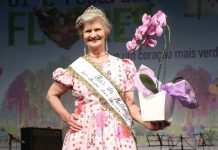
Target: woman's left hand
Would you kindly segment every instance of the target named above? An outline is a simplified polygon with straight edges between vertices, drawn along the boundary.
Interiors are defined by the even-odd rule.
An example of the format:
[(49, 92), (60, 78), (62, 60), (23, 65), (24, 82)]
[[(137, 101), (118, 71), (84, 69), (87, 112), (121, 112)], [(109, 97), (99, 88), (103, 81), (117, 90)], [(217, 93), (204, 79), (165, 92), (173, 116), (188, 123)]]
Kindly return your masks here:
[(163, 121), (154, 121), (150, 122), (151, 124), (151, 129), (149, 129), (153, 131), (162, 130), (167, 127), (170, 126), (171, 122), (165, 120)]

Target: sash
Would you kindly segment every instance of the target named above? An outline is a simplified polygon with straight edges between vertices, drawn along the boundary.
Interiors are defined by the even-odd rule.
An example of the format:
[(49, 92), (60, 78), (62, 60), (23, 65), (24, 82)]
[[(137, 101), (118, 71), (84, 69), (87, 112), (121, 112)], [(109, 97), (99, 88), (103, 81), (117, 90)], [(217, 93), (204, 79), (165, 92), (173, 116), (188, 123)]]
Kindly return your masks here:
[(130, 129), (132, 129), (131, 127), (132, 123), (132, 119), (129, 113), (129, 111), (126, 105), (123, 101), (121, 97), (116, 89), (110, 81), (106, 78), (91, 64), (86, 60), (84, 58), (80, 57), (70, 65), (70, 69), (71, 68), (80, 76), (94, 88), (94, 90), (96, 90), (111, 107), (122, 119), (126, 123)]

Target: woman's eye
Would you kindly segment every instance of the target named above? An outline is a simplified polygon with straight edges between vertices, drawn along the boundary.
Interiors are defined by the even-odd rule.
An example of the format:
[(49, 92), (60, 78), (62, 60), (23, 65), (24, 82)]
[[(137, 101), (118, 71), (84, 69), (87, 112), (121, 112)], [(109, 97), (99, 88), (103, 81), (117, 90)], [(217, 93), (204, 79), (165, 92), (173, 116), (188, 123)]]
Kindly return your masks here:
[(90, 33), (92, 31), (90, 30), (85, 30), (85, 33)]

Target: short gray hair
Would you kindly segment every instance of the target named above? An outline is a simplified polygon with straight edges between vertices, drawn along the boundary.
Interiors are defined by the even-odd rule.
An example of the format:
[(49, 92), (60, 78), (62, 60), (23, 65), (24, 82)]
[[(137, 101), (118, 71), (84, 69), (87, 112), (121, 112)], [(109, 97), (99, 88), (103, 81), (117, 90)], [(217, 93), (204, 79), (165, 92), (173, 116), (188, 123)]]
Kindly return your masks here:
[(106, 33), (109, 34), (111, 32), (112, 26), (105, 14), (101, 9), (97, 8), (92, 5), (86, 9), (83, 14), (78, 17), (76, 21), (76, 26), (75, 24), (77, 31), (78, 29), (78, 31), (81, 36), (84, 28), (84, 24), (87, 22), (90, 22), (96, 20), (96, 19), (100, 19), (103, 24), (105, 28)]

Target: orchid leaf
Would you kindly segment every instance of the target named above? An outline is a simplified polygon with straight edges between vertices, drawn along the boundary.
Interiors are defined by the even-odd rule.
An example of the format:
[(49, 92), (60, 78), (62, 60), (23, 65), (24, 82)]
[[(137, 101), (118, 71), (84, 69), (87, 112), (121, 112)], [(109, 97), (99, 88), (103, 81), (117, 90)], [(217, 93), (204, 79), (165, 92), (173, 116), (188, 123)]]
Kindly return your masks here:
[(143, 85), (148, 89), (155, 94), (156, 93), (158, 93), (158, 90), (155, 83), (154, 82), (148, 75), (144, 74), (140, 74), (140, 79)]
[(176, 77), (170, 82), (174, 83), (178, 82), (182, 80), (184, 80), (184, 78), (180, 76)]

